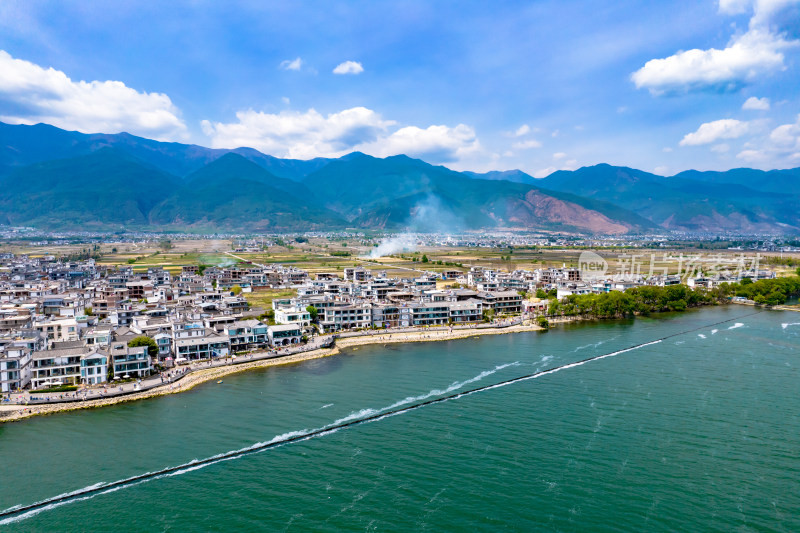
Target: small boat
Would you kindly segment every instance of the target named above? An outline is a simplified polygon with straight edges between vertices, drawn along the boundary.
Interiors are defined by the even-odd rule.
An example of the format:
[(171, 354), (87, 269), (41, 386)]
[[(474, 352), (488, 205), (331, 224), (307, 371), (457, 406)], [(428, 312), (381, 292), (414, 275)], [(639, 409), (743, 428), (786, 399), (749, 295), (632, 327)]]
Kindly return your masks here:
[(223, 382), (223, 380), (219, 380), (218, 379), (217, 384), (222, 384)]

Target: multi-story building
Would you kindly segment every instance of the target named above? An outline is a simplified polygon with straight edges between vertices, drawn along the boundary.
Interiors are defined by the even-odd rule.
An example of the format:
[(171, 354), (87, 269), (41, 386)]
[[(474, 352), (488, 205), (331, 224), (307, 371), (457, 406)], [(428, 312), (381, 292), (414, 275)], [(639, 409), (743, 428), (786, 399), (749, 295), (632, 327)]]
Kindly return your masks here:
[(106, 383), (108, 378), (108, 367), (109, 355), (102, 350), (97, 350), (81, 357), (80, 361), (81, 383), (88, 385), (96, 385)]
[(91, 351), (85, 347), (75, 347), (32, 352), (31, 388), (35, 389), (63, 385), (75, 385), (80, 383), (80, 365), (81, 357)]
[(117, 341), (112, 341), (108, 349), (109, 360), (113, 366), (114, 376), (126, 379), (126, 377), (134, 377), (143, 378), (150, 374), (152, 370), (152, 361), (148, 351), (148, 346), (129, 347), (126, 343)]
[(194, 336), (190, 337), (176, 338), (175, 343), (176, 348), (177, 362), (207, 359), (214, 357), (226, 357), (230, 354), (231, 347), (229, 339), (227, 335), (210, 335), (206, 336)]
[(8, 393), (21, 390), (29, 385), (31, 378), (31, 369), (32, 351), (30, 348), (21, 346), (10, 346), (2, 353), (0, 353), (0, 393)]
[(268, 326), (268, 335), (272, 346), (278, 347), (291, 345), (300, 343), (302, 336), (301, 328), (296, 324), (286, 324), (284, 325), (272, 325)]
[(369, 304), (346, 304), (332, 306), (320, 310), (318, 317), (319, 323), (324, 331), (338, 331), (343, 329), (366, 328), (370, 327), (372, 323), (372, 310)]

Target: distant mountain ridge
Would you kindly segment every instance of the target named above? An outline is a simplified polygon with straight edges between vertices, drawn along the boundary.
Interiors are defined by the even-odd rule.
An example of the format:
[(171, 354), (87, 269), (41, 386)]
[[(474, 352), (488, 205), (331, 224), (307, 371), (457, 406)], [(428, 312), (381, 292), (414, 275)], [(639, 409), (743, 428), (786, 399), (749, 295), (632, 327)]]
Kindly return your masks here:
[(543, 188), (558, 191), (569, 191), (575, 194), (627, 206), (633, 211), (666, 229), (697, 231), (792, 232), (800, 231), (800, 169), (765, 171), (750, 169), (735, 169), (725, 172), (709, 172), (687, 171), (671, 177), (664, 177), (634, 169), (601, 164), (572, 171), (558, 171), (539, 181)]
[(634, 169), (601, 164), (572, 171), (559, 171), (539, 180), (519, 170), (486, 173), (458, 172), (403, 155), (379, 158), (356, 152), (337, 159), (290, 160), (273, 157), (251, 148), (219, 149), (147, 139), (127, 134), (88, 134), (66, 131), (49, 125), (21, 126), (0, 123), (0, 223), (58, 229), (113, 229), (125, 228), (189, 230), (291, 231), (346, 228), (405, 229), (440, 232), (495, 228), (609, 234), (673, 229), (695, 231), (794, 232), (800, 230), (800, 169), (768, 171), (736, 169), (725, 172), (686, 171), (669, 178)]
[(7, 174), (15, 168), (49, 160), (70, 158), (88, 154), (106, 147), (118, 148), (164, 172), (180, 177), (190, 174), (227, 153), (237, 153), (259, 165), (277, 176), (298, 181), (311, 172), (327, 164), (331, 160), (323, 158), (304, 160), (282, 159), (264, 154), (252, 148), (220, 149), (208, 148), (196, 145), (157, 141), (125, 133), (113, 134), (88, 134), (63, 130), (47, 124), (25, 125), (11, 125), (0, 122), (0, 176)]

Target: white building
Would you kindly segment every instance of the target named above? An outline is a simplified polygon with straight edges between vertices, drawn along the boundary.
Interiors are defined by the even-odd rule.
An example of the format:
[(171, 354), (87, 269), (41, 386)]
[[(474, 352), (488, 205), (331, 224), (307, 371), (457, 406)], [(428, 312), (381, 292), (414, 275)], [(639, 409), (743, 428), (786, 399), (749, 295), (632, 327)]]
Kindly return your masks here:
[(80, 360), (81, 378), (82, 383), (88, 385), (94, 385), (106, 383), (108, 375), (108, 355), (100, 351), (96, 351), (82, 356)]
[(2, 354), (0, 354), (0, 392), (7, 393), (20, 390), (24, 388), (30, 383), (31, 377), (31, 366), (32, 350), (25, 347), (10, 347)]
[(301, 342), (302, 332), (300, 326), (296, 324), (287, 324), (283, 325), (274, 325), (268, 326), (268, 333), (271, 345), (278, 347), (293, 344), (297, 344)]
[(311, 321), (310, 313), (304, 309), (299, 307), (280, 307), (275, 310), (275, 322), (279, 324), (297, 324), (303, 327), (310, 325)]

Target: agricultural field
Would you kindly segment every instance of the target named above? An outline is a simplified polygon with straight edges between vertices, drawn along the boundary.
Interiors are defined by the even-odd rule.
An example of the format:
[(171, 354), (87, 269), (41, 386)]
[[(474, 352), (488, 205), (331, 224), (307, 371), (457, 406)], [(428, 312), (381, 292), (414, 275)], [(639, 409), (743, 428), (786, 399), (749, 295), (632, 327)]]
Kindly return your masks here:
[[(233, 244), (230, 240), (190, 239), (156, 242), (111, 242), (92, 244), (67, 244), (36, 246), (23, 242), (0, 243), (0, 250), (35, 256), (52, 255), (64, 257), (82, 253), (99, 256), (98, 263), (102, 265), (132, 265), (136, 271), (161, 266), (173, 274), (179, 273), (182, 266), (203, 264), (227, 267), (238, 262), (260, 264), (282, 264), (306, 270), (313, 276), (325, 272), (341, 274), (345, 267), (359, 266), (394, 277), (414, 277), (425, 271), (440, 272), (447, 270), (465, 271), (474, 266), (506, 271), (555, 267), (577, 267), (580, 255), (584, 250), (577, 248), (558, 249), (537, 247), (486, 248), (422, 247), (413, 252), (404, 252), (373, 259), (368, 257), (375, 243), (370, 239), (331, 240), (315, 237), (301, 242), (287, 241), (258, 252), (231, 252)], [(735, 250), (714, 250), (691, 248), (665, 250), (618, 248), (604, 248), (592, 250), (608, 262), (608, 273), (629, 272), (671, 274), (697, 268), (708, 271), (714, 258), (721, 258), (732, 263), (743, 254)], [(775, 270), (780, 275), (792, 275), (800, 264), (800, 254), (762, 254), (760, 267)], [(747, 265), (752, 265), (755, 254), (748, 252), (744, 254)], [(694, 261), (698, 254), (702, 255), (704, 261)]]

